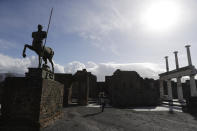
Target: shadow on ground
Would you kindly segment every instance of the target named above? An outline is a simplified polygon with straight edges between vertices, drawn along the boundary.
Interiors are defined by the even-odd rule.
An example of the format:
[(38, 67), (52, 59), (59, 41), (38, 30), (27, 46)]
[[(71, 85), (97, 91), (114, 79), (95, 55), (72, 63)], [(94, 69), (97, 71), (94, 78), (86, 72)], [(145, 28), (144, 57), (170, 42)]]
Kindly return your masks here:
[(87, 114), (82, 117), (88, 117), (97, 115), (103, 112), (96, 112), (98, 113)]

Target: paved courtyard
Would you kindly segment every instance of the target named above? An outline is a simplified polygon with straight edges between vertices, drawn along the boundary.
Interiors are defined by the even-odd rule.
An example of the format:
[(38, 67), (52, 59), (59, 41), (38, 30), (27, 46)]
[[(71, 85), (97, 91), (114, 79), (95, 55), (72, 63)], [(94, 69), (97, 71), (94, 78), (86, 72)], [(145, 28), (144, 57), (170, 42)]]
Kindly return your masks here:
[(64, 109), (64, 117), (60, 120), (57, 121), (52, 125), (44, 129), (44, 131), (100, 131), (193, 131), (197, 130), (197, 119), (195, 116), (185, 113), (178, 111), (178, 110), (171, 113), (168, 112), (168, 107), (159, 107), (153, 108), (155, 107), (146, 108), (124, 109), (118, 109), (110, 107), (106, 108), (104, 112), (100, 112), (100, 109), (98, 105), (89, 105), (86, 107), (79, 106), (77, 107), (69, 107)]

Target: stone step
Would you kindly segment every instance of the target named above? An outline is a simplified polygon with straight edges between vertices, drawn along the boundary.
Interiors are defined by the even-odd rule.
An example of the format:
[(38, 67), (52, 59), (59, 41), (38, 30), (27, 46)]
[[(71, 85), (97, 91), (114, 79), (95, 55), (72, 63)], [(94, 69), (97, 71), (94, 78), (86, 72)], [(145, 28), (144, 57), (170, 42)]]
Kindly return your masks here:
[[(186, 103), (173, 102), (172, 104), (174, 104), (171, 106), (176, 106), (181, 107), (186, 106)], [(171, 103), (164, 101), (163, 100), (162, 105), (169, 105)]]

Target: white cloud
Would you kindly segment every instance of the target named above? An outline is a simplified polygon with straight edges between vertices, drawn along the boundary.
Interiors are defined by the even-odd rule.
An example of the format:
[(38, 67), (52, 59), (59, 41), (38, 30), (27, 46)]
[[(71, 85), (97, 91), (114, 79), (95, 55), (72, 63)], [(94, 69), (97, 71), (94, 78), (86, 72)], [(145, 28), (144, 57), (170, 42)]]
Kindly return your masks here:
[[(87, 69), (87, 71), (91, 72), (97, 76), (98, 81), (104, 81), (105, 76), (110, 75), (112, 75), (115, 70), (117, 69), (133, 71), (137, 71), (142, 77), (147, 77), (157, 79), (159, 73), (163, 72), (163, 68), (162, 70), (157, 64), (149, 63), (122, 63), (124, 64), (116, 63), (97, 63), (99, 64), (90, 61), (85, 64), (78, 61), (73, 61), (64, 66), (61, 65), (54, 62), (55, 72), (60, 73), (73, 73), (73, 74), (78, 70)], [(28, 67), (35, 67), (35, 69), (38, 65), (38, 61), (36, 57), (34, 56), (29, 57), (25, 58), (20, 58), (22, 59), (15, 58), (1, 54), (0, 55), (0, 73), (14, 73), (23, 74), (26, 72), (27, 72)]]
[(66, 65), (64, 69), (65, 73), (74, 73), (78, 70), (81, 70), (86, 68), (86, 66), (84, 64), (77, 61), (72, 61), (74, 62), (70, 62), (70, 63)]
[(75, 61), (68, 64), (65, 69), (65, 72), (71, 73), (75, 73), (78, 69), (79, 70), (86, 68), (87, 70), (87, 71), (91, 72), (97, 76), (98, 81), (104, 81), (105, 76), (110, 75), (112, 75), (115, 70), (117, 69), (133, 71), (137, 71), (142, 77), (146, 77), (151, 78), (158, 79), (158, 74), (164, 71), (164, 70), (160, 68), (157, 64), (149, 63), (126, 63), (122, 64), (116, 63), (101, 63), (97, 64), (93, 62), (89, 62), (86, 64), (81, 63), (76, 61)]
[(64, 66), (54, 63), (54, 71), (57, 73), (65, 73), (64, 70)]
[[(29, 66), (30, 67), (35, 67), (36, 69), (38, 65), (38, 61), (37, 57), (33, 56), (25, 58), (20, 58), (22, 59), (16, 58), (12, 58), (14, 57), (7, 56), (3, 54), (0, 54), (0, 73), (14, 73), (23, 74), (28, 71)], [(55, 72), (62, 73), (64, 73), (64, 67), (58, 64), (54, 63)]]

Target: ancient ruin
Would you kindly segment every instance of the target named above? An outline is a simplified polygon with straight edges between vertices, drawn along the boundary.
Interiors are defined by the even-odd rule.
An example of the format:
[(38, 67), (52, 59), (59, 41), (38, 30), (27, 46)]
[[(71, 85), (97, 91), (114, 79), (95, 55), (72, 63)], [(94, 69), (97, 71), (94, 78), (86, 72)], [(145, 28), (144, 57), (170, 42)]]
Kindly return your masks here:
[(6, 78), (5, 83), (5, 87), (3, 96), (2, 109), (2, 119), (1, 124), (4, 125), (0, 127), (3, 130), (39, 130), (39, 129), (47, 126), (52, 123), (57, 119), (62, 116), (62, 109), (63, 97), (64, 89), (62, 84), (54, 80), (53, 74), (50, 72), (42, 69), (36, 68), (29, 68), (29, 72), (26, 73), (26, 77), (10, 77)]
[(55, 80), (63, 84), (64, 86), (63, 101), (63, 107), (65, 107), (72, 103), (72, 85), (71, 87), (73, 80), (73, 75), (71, 74), (57, 73), (55, 73)]
[(165, 99), (164, 94), (163, 82), (166, 81), (167, 81), (168, 92), (167, 97), (168, 95), (168, 100), (172, 100), (173, 99), (172, 92), (171, 79), (176, 78), (177, 80), (177, 89), (178, 99), (181, 101), (183, 101), (183, 93), (182, 89), (181, 78), (184, 76), (189, 76), (190, 78), (190, 88), (191, 96), (197, 96), (196, 86), (195, 79), (196, 78), (194, 78), (197, 73), (197, 71), (194, 65), (192, 65), (192, 63), (189, 45), (185, 46), (187, 50), (188, 66), (183, 67), (179, 68), (178, 55), (177, 56), (178, 52), (176, 51), (174, 52), (175, 56), (176, 68), (175, 70), (169, 71), (168, 56), (165, 57), (166, 63), (166, 72), (161, 74), (159, 74), (160, 78), (160, 95), (161, 99)]
[[(192, 97), (189, 100), (188, 106), (192, 108), (197, 100), (197, 94), (195, 81), (194, 77), (197, 73), (196, 69), (192, 64), (189, 46), (186, 46), (188, 58), (188, 66), (180, 68), (178, 61), (178, 51), (173, 52), (175, 55), (176, 69), (169, 72), (168, 57), (165, 57), (166, 61), (166, 68), (167, 72), (160, 74), (159, 73), (160, 79), (158, 80), (143, 78), (135, 71), (124, 71), (117, 69), (112, 76), (106, 76), (104, 82), (97, 82), (97, 77), (85, 69), (79, 70), (74, 74), (58, 73), (54, 73), (54, 69), (52, 59), (54, 53), (52, 49), (44, 46), (42, 46), (42, 40), (46, 39), (47, 33), (42, 30), (40, 24), (38, 27), (38, 31), (32, 33), (33, 41), (32, 46), (26, 44), (23, 51), (23, 56), (25, 57), (26, 47), (36, 52), (39, 58), (39, 64), (38, 68), (29, 68), (27, 73), (25, 73), (25, 77), (19, 77), (15, 76), (7, 77), (0, 85), (0, 104), (2, 104), (0, 122), (0, 130), (38, 131), (54, 122), (62, 117), (63, 117), (63, 108), (66, 107), (75, 105), (86, 106), (92, 102), (98, 104), (101, 100), (100, 93), (102, 96), (109, 101), (105, 103), (113, 107), (123, 108), (151, 106), (157, 106), (161, 100), (166, 99), (164, 94), (168, 93), (168, 100), (172, 103), (173, 94), (177, 95), (179, 100), (183, 103), (184, 99), (183, 90), (181, 81), (181, 77), (186, 76), (190, 76), (190, 93)], [(177, 93), (174, 91), (176, 83), (170, 80), (174, 78), (177, 78)], [(51, 62), (52, 68), (52, 72), (47, 64), (47, 59)], [(41, 67), (41, 57), (46, 62)], [(183, 87), (188, 87), (188, 82), (185, 83)], [(188, 93), (185, 94), (188, 98)], [(44, 50), (49, 49), (48, 52)]]
[(72, 98), (77, 100), (76, 102), (80, 105), (86, 105), (88, 104), (88, 100), (91, 96), (91, 98), (95, 98), (98, 97), (98, 91), (96, 85), (96, 76), (91, 74), (92, 73), (88, 72), (84, 69), (82, 71), (78, 71), (73, 75), (72, 92)]
[(123, 71), (118, 69), (118, 70), (115, 71), (112, 76), (107, 76), (106, 79), (106, 83), (108, 90), (109, 96), (108, 96), (111, 102), (112, 106), (119, 107), (127, 107), (146, 106), (153, 106), (158, 105), (159, 101), (159, 91), (157, 87), (157, 81), (155, 81), (152, 79), (143, 79), (137, 72), (133, 71)]

